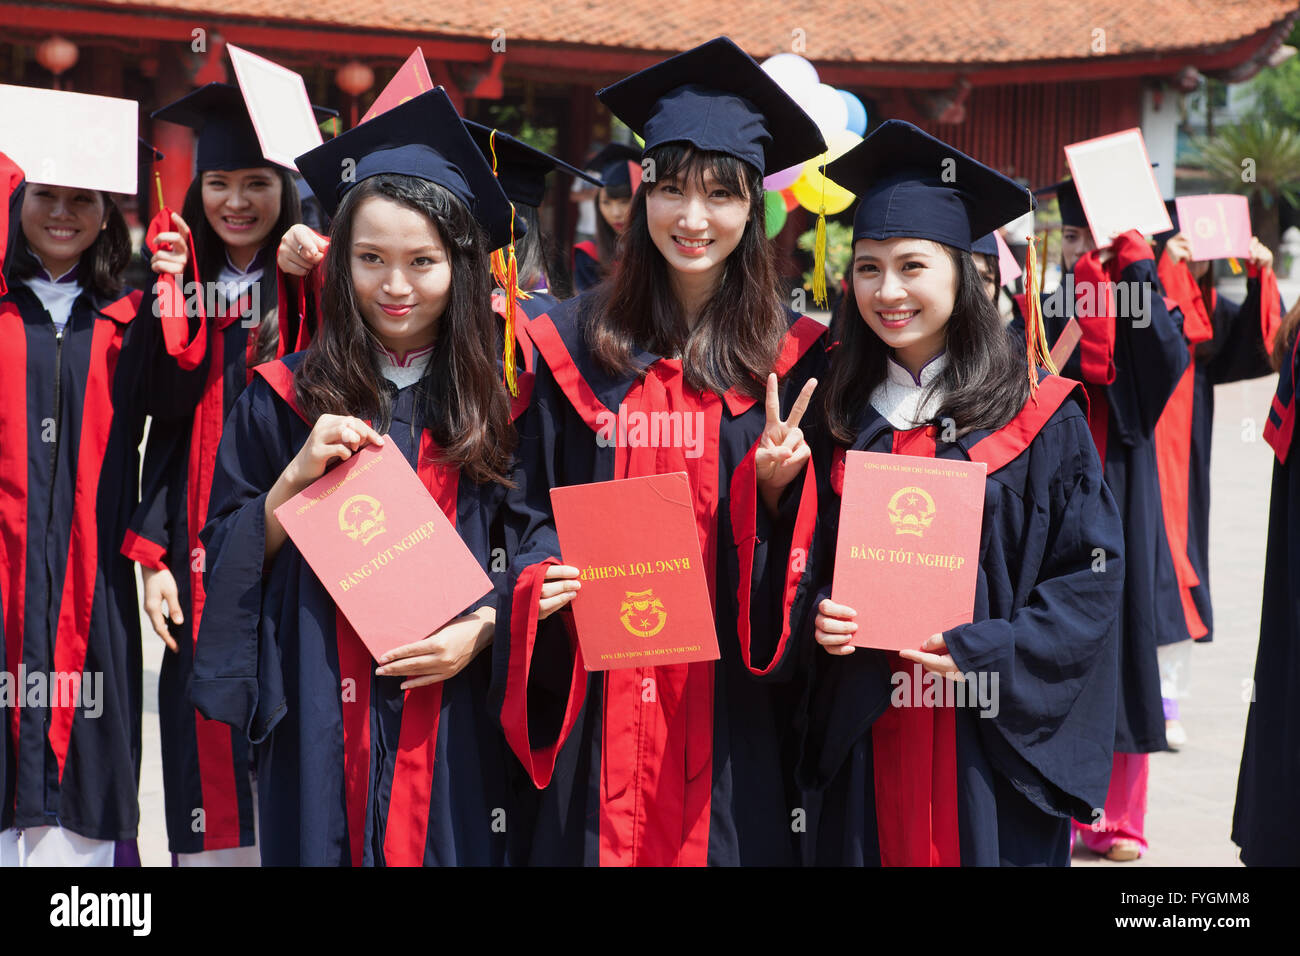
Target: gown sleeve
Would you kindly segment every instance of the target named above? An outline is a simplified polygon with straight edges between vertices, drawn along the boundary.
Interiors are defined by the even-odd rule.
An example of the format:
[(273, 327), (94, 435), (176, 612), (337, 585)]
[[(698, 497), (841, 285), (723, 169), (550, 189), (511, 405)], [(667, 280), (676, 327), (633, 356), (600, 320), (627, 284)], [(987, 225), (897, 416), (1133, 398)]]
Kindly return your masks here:
[[(1221, 295), (1217, 296), (1214, 318), (1213, 356), (1206, 365), (1212, 384), (1223, 384), (1270, 375), (1273, 370), (1269, 362), (1268, 349), (1272, 343), (1265, 341), (1262, 328), (1263, 297), (1264, 293), (1260, 276), (1251, 276), (1247, 282), (1247, 295), (1240, 307)], [(1283, 311), (1280, 299), (1272, 289), (1274, 299), (1273, 310), (1279, 313)]]
[(263, 741), (287, 711), (279, 653), (272, 635), (262, 634), (264, 582), (266, 496), (297, 449), (287, 439), (286, 407), (276, 401), (268, 384), (258, 377), (238, 400), (225, 427), (217, 455), (207, 523), (200, 536), (204, 548), (206, 603), (196, 647), (191, 695), (195, 705), (206, 717), (232, 725), (254, 743)]
[(140, 482), (140, 501), (131, 516), (121, 549), (123, 555), (146, 568), (157, 570), (167, 569), (167, 556), (172, 544), (173, 529), (170, 518), (178, 495), (183, 495), (186, 478), (185, 441), (186, 423), (155, 419), (150, 427), (143, 458)]
[(944, 633), (948, 649), (961, 673), (984, 671), (1001, 678), (994, 692), (994, 716), (978, 720), (982, 741), (994, 767), (1042, 811), (1086, 820), (1105, 800), (1112, 763), (1118, 661), (1114, 622), (1119, 612), (1124, 577), (1123, 534), (1118, 508), (1102, 478), (1102, 469), (1083, 415), (1075, 413), (1045, 428), (1033, 445), (1021, 527), (1008, 509), (999, 509), (992, 535), (1008, 555), (1019, 551), (1023, 563), (1021, 572), (1015, 610), (1008, 618), (991, 618), (960, 626)]
[(505, 527), (507, 553), (511, 558), (499, 598), (493, 650), (493, 673), (490, 694), (491, 709), (499, 718), (508, 743), (538, 789), (550, 783), (558, 754), (575, 724), (585, 701), (587, 682), (570, 609), (566, 608), (544, 620), (538, 620), (538, 602), (547, 567), (561, 562), (559, 542), (550, 508), (549, 489), (562, 484), (565, 423), (563, 411), (567, 404), (546, 364), (540, 362), (533, 383), (532, 401), (516, 423), (519, 441), (512, 477), (514, 487), (507, 493)]
[[(1117, 302), (1128, 299), (1128, 315), (1119, 315), (1114, 321), (1114, 378), (1107, 393), (1115, 424), (1114, 433), (1128, 445), (1150, 438), (1168, 401), (1190, 361), (1190, 354), (1181, 329), (1182, 312), (1164, 298), (1151, 249), (1140, 235), (1132, 231), (1118, 236), (1115, 242), (1116, 257), (1108, 264), (1110, 274), (1119, 276)], [(1148, 307), (1145, 316), (1138, 318), (1139, 301), (1145, 299)]]

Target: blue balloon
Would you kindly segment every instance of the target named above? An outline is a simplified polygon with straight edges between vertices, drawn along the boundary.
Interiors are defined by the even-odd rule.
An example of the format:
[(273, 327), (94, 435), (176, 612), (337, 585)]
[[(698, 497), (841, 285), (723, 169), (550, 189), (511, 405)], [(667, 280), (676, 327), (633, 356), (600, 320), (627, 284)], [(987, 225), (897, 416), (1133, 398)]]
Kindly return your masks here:
[(845, 128), (860, 136), (864, 136), (867, 128), (867, 113), (861, 100), (853, 94), (843, 89), (837, 89), (836, 91), (844, 101), (848, 109), (848, 121)]

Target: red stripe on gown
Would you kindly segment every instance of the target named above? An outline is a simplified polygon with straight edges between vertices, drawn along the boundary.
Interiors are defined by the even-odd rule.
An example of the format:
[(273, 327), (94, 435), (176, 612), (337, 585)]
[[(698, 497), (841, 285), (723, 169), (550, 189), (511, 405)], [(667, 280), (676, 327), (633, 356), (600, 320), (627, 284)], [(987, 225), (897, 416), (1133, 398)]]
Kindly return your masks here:
[[(6, 654), (5, 666), (9, 674), (17, 675), (23, 651), (27, 547), (28, 453), (27, 419), (28, 415), (27, 377), (17, 371), (27, 369), (27, 339), (21, 314), (15, 304), (0, 302), (0, 340), (5, 342), (4, 375), (0, 375), (0, 408), (7, 410), (0, 442), (0, 572), (5, 576), (0, 582), (5, 620)], [(13, 742), (18, 745), (22, 697), (20, 693), (11, 712)]]
[[(101, 471), (113, 421), (112, 383), (121, 349), (125, 322), (95, 317), (83, 406), (66, 574), (63, 583), (53, 657), (55, 672), (81, 675), (84, 671), (99, 564), (97, 509)], [(70, 700), (56, 695), (51, 701), (48, 739), (57, 762), (60, 782), (64, 772), (79, 693)], [(127, 297), (138, 307), (140, 292)]]
[[(407, 690), (405, 694), (384, 841), (385, 863), (390, 866), (421, 866), (425, 855), (443, 682)], [(437, 465), (438, 448), (427, 430), (422, 433), (417, 472), (452, 525), (456, 525), (459, 469)]]
[[(192, 642), (196, 650), (206, 597), (204, 582), (205, 554), (198, 536), (206, 521), (217, 454), (224, 423), (225, 330), (245, 312), (249, 298), (243, 296), (234, 309), (219, 305), (212, 326), (207, 376), (192, 425), (187, 468), (187, 513), (190, 579), (192, 602), (191, 622)], [(241, 836), (231, 728), (222, 722), (208, 719), (195, 709), (195, 741), (205, 821), (204, 850), (238, 847)], [(250, 341), (256, 338), (255, 328), (249, 335)]]
[[(944, 866), (960, 864), (958, 824), (955, 713), (952, 706), (890, 706), (871, 727), (878, 839), (882, 866)], [(936, 449), (933, 425), (894, 433), (892, 453), (934, 458)], [(928, 672), (890, 653), (891, 669), (907, 673), (912, 684)], [(935, 675), (940, 690), (948, 679)]]
[[(599, 851), (601, 865), (705, 865), (707, 860), (712, 781), (714, 662), (605, 671), (601, 757)], [(617, 436), (615, 478), (686, 471), (691, 487), (710, 595), (714, 595), (718, 485), (718, 436), (723, 400), (709, 392), (701, 393), (684, 384), (680, 362), (660, 359), (623, 399), (629, 412), (671, 411), (702, 415), (701, 457), (687, 459), (682, 448), (628, 447), (627, 435)]]
[(1181, 604), (1190, 636), (1197, 639), (1209, 632), (1197, 610), (1190, 591), (1201, 583), (1188, 554), (1189, 522), (1189, 484), (1195, 389), (1195, 345), (1213, 337), (1213, 329), (1202, 293), (1186, 264), (1173, 261), (1166, 250), (1160, 259), (1158, 273), (1162, 286), (1183, 314), (1183, 334), (1189, 344), (1191, 360), (1167, 402), (1156, 425), (1154, 436), (1163, 516), (1179, 586)]

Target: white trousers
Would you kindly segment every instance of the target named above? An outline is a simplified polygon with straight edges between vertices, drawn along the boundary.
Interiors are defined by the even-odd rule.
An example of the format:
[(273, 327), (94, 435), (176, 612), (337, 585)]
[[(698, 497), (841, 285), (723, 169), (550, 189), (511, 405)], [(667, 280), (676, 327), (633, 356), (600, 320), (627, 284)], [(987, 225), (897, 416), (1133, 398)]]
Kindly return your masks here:
[(114, 865), (115, 841), (89, 839), (59, 826), (41, 826), (21, 829), (11, 828), (0, 832), (0, 867), (110, 867)]

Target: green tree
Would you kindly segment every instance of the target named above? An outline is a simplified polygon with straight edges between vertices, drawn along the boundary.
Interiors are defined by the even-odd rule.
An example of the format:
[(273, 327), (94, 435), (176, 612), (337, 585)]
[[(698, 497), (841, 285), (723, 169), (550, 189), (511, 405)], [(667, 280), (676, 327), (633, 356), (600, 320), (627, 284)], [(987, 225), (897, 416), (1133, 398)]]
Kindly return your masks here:
[(1285, 201), (1293, 205), (1300, 203), (1300, 132), (1290, 126), (1279, 126), (1268, 120), (1254, 118), (1233, 126), (1220, 128), (1213, 139), (1194, 140), (1194, 146), (1217, 185), (1228, 192), (1245, 195), (1249, 200), (1252, 225), (1259, 239), (1276, 253), (1280, 243), (1280, 202)]

